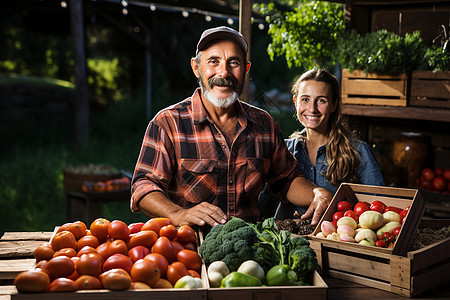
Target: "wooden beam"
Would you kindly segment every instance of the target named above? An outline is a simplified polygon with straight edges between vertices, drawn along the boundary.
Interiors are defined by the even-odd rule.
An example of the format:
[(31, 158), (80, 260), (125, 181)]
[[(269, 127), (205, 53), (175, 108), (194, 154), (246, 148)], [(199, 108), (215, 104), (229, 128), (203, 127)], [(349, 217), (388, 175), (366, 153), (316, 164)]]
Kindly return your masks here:
[(85, 48), (85, 34), (84, 19), (83, 0), (72, 0), (70, 3), (70, 14), (72, 37), (74, 53), (75, 94), (75, 143), (76, 147), (81, 147), (85, 140), (88, 132), (89, 122), (89, 104), (87, 78), (87, 72)]
[[(252, 0), (240, 0), (239, 15), (239, 30), (246, 39), (248, 43), (247, 61), (251, 61), (250, 57), (251, 49), (251, 27), (252, 5)], [(250, 76), (250, 72), (246, 75), (246, 79), (244, 84), (244, 88), (241, 96), (241, 100), (248, 102), (249, 100), (249, 80)]]

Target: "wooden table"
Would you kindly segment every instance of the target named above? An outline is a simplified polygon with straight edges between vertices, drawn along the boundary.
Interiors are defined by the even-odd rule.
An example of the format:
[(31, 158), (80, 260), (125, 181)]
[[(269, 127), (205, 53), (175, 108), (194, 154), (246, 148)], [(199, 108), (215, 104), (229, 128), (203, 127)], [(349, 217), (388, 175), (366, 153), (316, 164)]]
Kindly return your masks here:
[[(18, 293), (13, 284), (14, 277), (22, 271), (31, 269), (35, 263), (33, 256), (33, 252), (36, 247), (42, 243), (49, 240), (53, 232), (7, 232), (0, 238), (0, 300), (11, 300), (11, 294)], [(384, 300), (409, 299), (399, 295), (358, 284), (342, 280), (326, 277), (324, 279), (328, 286), (327, 295), (327, 299), (334, 300), (352, 300), (369, 299), (373, 300), (380, 299)], [(427, 293), (419, 298), (424, 300), (431, 299), (450, 299), (450, 282), (445, 285), (438, 288)], [(270, 296), (269, 298), (264, 300), (270, 300)]]

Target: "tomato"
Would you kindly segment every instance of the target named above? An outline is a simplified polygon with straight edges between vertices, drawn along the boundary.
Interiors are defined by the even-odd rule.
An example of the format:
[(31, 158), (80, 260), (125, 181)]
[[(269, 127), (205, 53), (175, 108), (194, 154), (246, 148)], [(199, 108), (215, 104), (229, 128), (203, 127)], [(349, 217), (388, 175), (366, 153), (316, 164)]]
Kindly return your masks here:
[(439, 167), (438, 167), (434, 169), (435, 176), (443, 176), (444, 170), (443, 168)]
[(354, 212), (359, 216), (364, 212), (369, 210), (370, 206), (367, 202), (359, 202), (355, 204), (354, 208)]
[(385, 247), (387, 246), (386, 241), (382, 240), (379, 240), (375, 241), (375, 246), (380, 247)]
[(73, 256), (75, 257), (71, 257), (72, 262), (73, 261), (75, 268), (74, 272), (69, 276), (67, 278), (74, 280), (74, 281), (80, 277), (80, 276), (77, 271), (76, 269), (76, 265), (79, 259), (79, 257), (77, 256)]
[(398, 236), (401, 230), (401, 227), (396, 227), (393, 231), (393, 235), (396, 236)]
[(75, 238), (73, 234), (69, 231), (62, 231), (57, 233), (56, 233), (54, 237), (51, 239), (50, 243), (54, 251), (57, 251), (63, 248), (71, 248), (76, 249), (77, 245), (76, 239)]
[(334, 221), (338, 222), (337, 221), (344, 216), (344, 212), (340, 211), (336, 212), (335, 212), (332, 217), (333, 221)]
[(379, 201), (374, 201), (370, 206), (370, 210), (375, 211), (376, 211), (382, 214), (383, 213), (386, 206), (383, 202)]
[(160, 276), (165, 278), (167, 270), (169, 264), (166, 258), (162, 255), (158, 253), (150, 253), (144, 257), (144, 259), (153, 261), (154, 262), (157, 264), (158, 268), (160, 271)]
[(202, 264), (202, 260), (200, 256), (197, 252), (191, 250), (185, 249), (181, 250), (177, 253), (177, 261), (178, 261), (184, 264), (188, 269), (192, 269), (199, 272)]
[(170, 224), (169, 225), (163, 226), (160, 230), (159, 234), (160, 236), (164, 236), (171, 240), (173, 240), (177, 237), (177, 233), (178, 233), (177, 229), (174, 225)]
[(174, 251), (175, 255), (181, 250), (185, 249), (184, 248), (178, 241), (172, 241), (171, 240)]
[(164, 256), (165, 256), (169, 263), (175, 261), (176, 257), (176, 255), (175, 250), (171, 241), (166, 237), (159, 237), (155, 244), (153, 246), (151, 250), (151, 252), (156, 253), (158, 253)]
[(79, 257), (84, 254), (93, 253), (98, 254), (97, 250), (94, 248), (90, 246), (84, 246), (83, 248), (78, 251), (77, 256)]
[(75, 268), (73, 261), (69, 257), (65, 256), (57, 256), (48, 261), (47, 267), (50, 277), (52, 280), (56, 278), (69, 276), (74, 272)]
[(177, 235), (176, 240), (181, 243), (191, 242), (195, 244), (197, 243), (197, 237), (194, 230), (188, 225), (183, 225), (178, 228), (178, 231)]
[(157, 283), (152, 287), (156, 289), (161, 288), (173, 288), (173, 286), (167, 279), (161, 278), (160, 279)]
[(143, 222), (139, 222), (137, 223), (133, 223), (128, 225), (129, 231), (130, 229), (130, 234), (132, 234), (136, 233), (140, 231), (144, 224)]
[(400, 214), (400, 213), (403, 209), (398, 207), (390, 206), (386, 206), (384, 210), (384, 212), (393, 211), (399, 214)]
[(421, 182), (421, 187), (425, 189), (426, 190), (432, 191), (433, 190), (433, 186), (432, 181), (425, 180)]
[(194, 243), (188, 242), (190, 243), (183, 243), (182, 245), (184, 249), (188, 249), (190, 250), (197, 251), (196, 245)]
[(443, 177), (439, 176), (438, 176), (434, 178), (432, 184), (433, 184), (433, 188), (437, 191), (441, 191), (440, 192), (444, 191), (447, 187), (447, 183)]
[(96, 277), (89, 275), (83, 275), (76, 279), (75, 283), (77, 287), (78, 290), (86, 290), (101, 289), (102, 287), (101, 281)]
[(142, 282), (132, 282), (130, 289), (132, 290), (143, 289), (150, 289), (152, 288), (148, 285)]
[(109, 246), (111, 242), (110, 241), (106, 241), (106, 242), (99, 245), (96, 249), (96, 250), (101, 257), (105, 260), (109, 257)]
[(49, 292), (70, 292), (75, 291), (77, 290), (77, 286), (73, 280), (66, 278), (58, 278), (54, 280), (50, 284), (49, 288)]
[(132, 280), (130, 276), (125, 270), (121, 269), (112, 269), (107, 271), (106, 271), (99, 276), (99, 278), (104, 288), (111, 290), (126, 290), (130, 288), (131, 286)]
[(358, 224), (359, 218), (359, 216), (352, 210), (348, 210), (344, 213), (344, 217), (345, 216), (353, 218)]
[(424, 179), (428, 181), (432, 181), (434, 179), (435, 175), (434, 171), (432, 171), (434, 170), (430, 168), (426, 168), (422, 170), (422, 175)]
[(450, 182), (450, 169), (445, 169), (443, 173), (443, 176), (446, 181)]
[(410, 207), (408, 205), (408, 207), (401, 211), (399, 214), (402, 219), (404, 219), (407, 215)]
[(65, 223), (59, 227), (56, 232), (57, 233), (61, 232), (62, 231), (68, 231), (68, 230), (72, 223)]
[(344, 212), (348, 210), (351, 210), (352, 209), (352, 205), (347, 201), (340, 201), (337, 205), (337, 211)]
[(85, 223), (81, 221), (75, 221), (77, 222), (70, 223), (70, 224), (67, 229), (68, 231), (72, 232), (72, 233), (76, 239), (77, 240), (78, 240), (84, 236), (86, 235), (86, 233), (87, 227)]
[(109, 256), (120, 253), (121, 254), (127, 255), (128, 249), (128, 247), (126, 243), (122, 240), (113, 240), (109, 245), (108, 250), (108, 254)]
[(144, 259), (140, 259), (132, 265), (131, 273), (131, 277), (134, 281), (138, 281), (143, 282), (147, 284), (152, 287), (160, 278), (160, 271), (157, 266), (157, 264), (153, 261)]
[(77, 243), (77, 249), (78, 251), (84, 247), (87, 246), (89, 246), (93, 248), (97, 248), (98, 247), (100, 243), (98, 238), (96, 236), (90, 235), (86, 235), (78, 240)]
[(166, 278), (173, 286), (180, 278), (189, 274), (188, 270), (184, 264), (178, 261), (176, 261), (168, 266)]
[(331, 222), (333, 225), (336, 230), (338, 228), (337, 223), (337, 221), (331, 221)]
[(101, 274), (103, 270), (103, 259), (99, 254), (95, 253), (87, 253), (89, 254), (85, 254), (81, 255), (77, 263), (76, 264), (76, 269), (79, 275), (86, 275), (97, 276)]
[(195, 278), (201, 278), (200, 274), (196, 271), (194, 270), (188, 270), (189, 276), (191, 276)]
[(48, 261), (46, 260), (42, 260), (40, 261), (35, 265), (33, 269), (35, 270), (39, 270), (44, 272), (48, 274), (48, 270), (47, 267)]
[(41, 261), (42, 260), (49, 260), (53, 257), (54, 251), (50, 244), (51, 243), (45, 242), (37, 247), (34, 251), (34, 256), (37, 262)]
[(150, 254), (150, 250), (147, 248), (143, 246), (137, 246), (132, 248), (128, 251), (128, 255), (132, 260), (133, 264), (134, 263), (138, 260), (143, 258), (147, 255)]
[(107, 238), (108, 234), (108, 227), (111, 222), (107, 219), (103, 218), (98, 218), (91, 223), (90, 227), (90, 231), (92, 235), (98, 237), (99, 241), (103, 241)]
[(171, 220), (167, 218), (157, 217), (158, 218), (154, 218), (150, 219), (146, 222), (145, 223), (141, 229), (141, 231), (147, 230), (151, 230), (158, 234), (159, 234), (160, 230), (163, 226), (166, 226), (172, 224)]
[(53, 254), (53, 257), (59, 256), (63, 256), (72, 257), (77, 255), (76, 250), (72, 248), (62, 248)]
[(108, 233), (111, 238), (115, 239), (119, 239), (124, 241), (128, 240), (130, 233), (130, 229), (129, 229), (127, 224), (120, 220), (113, 220), (108, 226)]
[(129, 274), (133, 265), (133, 262), (131, 258), (126, 255), (120, 254), (115, 254), (111, 256), (104, 262), (103, 266), (103, 270), (106, 271), (113, 269), (117, 269), (117, 268), (125, 270)]
[(145, 231), (141, 231), (131, 236), (129, 243), (129, 247), (132, 248), (136, 246), (143, 246), (149, 249), (151, 249), (159, 237), (158, 234), (151, 230), (147, 230)]
[(30, 270), (19, 273), (14, 280), (14, 284), (19, 292), (30, 292), (35, 293), (48, 291), (50, 284), (50, 279), (48, 274), (42, 271), (38, 270)]

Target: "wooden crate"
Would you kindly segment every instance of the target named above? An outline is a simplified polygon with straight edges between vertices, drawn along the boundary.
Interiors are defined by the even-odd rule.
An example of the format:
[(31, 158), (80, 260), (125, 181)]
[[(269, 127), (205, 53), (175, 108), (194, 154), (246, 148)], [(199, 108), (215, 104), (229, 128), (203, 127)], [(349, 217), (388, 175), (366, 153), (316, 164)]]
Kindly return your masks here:
[[(407, 252), (406, 257), (391, 254), (387, 254), (382, 251), (372, 251), (359, 247), (342, 246), (317, 240), (311, 240), (311, 246), (315, 251), (318, 257), (319, 263), (327, 276), (345, 280), (409, 297), (415, 297), (450, 280), (450, 237), (421, 249), (414, 251)], [(420, 226), (426, 227), (439, 228), (450, 225), (450, 220), (423, 220)]]
[(409, 100), (409, 105), (413, 106), (445, 108), (450, 108), (450, 71), (443, 71), (436, 73), (432, 71), (413, 71), (411, 77), (411, 90)]
[(354, 70), (351, 72), (347, 69), (342, 69), (342, 103), (347, 104), (379, 105), (394, 106), (407, 106), (408, 78), (407, 74), (403, 73), (396, 75), (382, 75), (374, 73), (367, 74), (361, 70)]

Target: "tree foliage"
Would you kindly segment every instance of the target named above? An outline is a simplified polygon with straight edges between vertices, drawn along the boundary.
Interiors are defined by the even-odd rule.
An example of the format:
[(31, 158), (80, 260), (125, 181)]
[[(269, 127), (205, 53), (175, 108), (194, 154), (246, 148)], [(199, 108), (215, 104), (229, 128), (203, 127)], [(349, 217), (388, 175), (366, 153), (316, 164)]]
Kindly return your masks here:
[(336, 63), (334, 52), (338, 40), (345, 30), (344, 10), (342, 4), (323, 1), (313, 1), (303, 0), (291, 1), (282, 0), (275, 2), (254, 4), (255, 8), (264, 16), (269, 25), (268, 34), (272, 37), (272, 42), (268, 45), (267, 52), (272, 60), (277, 56), (285, 56), (287, 63), (289, 67), (295, 66), (307, 69), (317, 66), (326, 67), (332, 67)]

